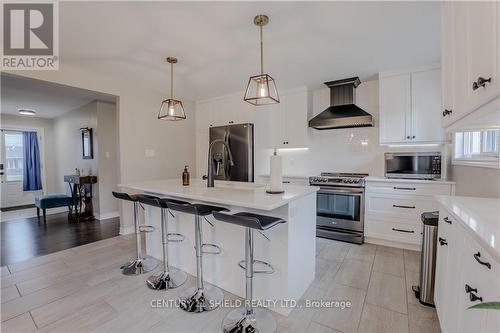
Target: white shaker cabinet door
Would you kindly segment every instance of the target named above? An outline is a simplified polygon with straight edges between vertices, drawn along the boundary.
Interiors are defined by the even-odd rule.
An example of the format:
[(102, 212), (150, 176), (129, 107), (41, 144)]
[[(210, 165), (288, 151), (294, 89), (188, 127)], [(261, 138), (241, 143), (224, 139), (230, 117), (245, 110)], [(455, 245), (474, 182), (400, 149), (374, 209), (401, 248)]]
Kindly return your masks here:
[(453, 112), (455, 112), (455, 80), (454, 63), (455, 59), (454, 46), (454, 19), (455, 21), (453, 10), (454, 2), (448, 1), (443, 1), (441, 4), (441, 56), (441, 75), (442, 107), (441, 113), (442, 121), (442, 127), (446, 127), (450, 124), (453, 117)]
[(380, 144), (408, 142), (410, 138), (407, 130), (410, 119), (410, 74), (403, 74), (380, 78), (379, 94), (380, 100)]
[(284, 96), (282, 103), (282, 119), (284, 126), (284, 139), (286, 148), (305, 148), (308, 144), (308, 123), (307, 119), (308, 101), (307, 90), (292, 93)]
[(499, 21), (498, 17), (499, 13), (499, 5), (497, 1), (467, 1), (467, 48), (468, 74), (467, 72), (468, 82), (467, 107), (472, 110), (475, 109), (488, 102), (500, 94), (499, 70), (500, 60), (499, 58), (500, 54)]
[(418, 143), (431, 142), (438, 142), (444, 140), (444, 134), (439, 120), (441, 116), (441, 73), (438, 68), (432, 70), (411, 73), (411, 94), (412, 106), (411, 110), (412, 116), (411, 136), (412, 142)]

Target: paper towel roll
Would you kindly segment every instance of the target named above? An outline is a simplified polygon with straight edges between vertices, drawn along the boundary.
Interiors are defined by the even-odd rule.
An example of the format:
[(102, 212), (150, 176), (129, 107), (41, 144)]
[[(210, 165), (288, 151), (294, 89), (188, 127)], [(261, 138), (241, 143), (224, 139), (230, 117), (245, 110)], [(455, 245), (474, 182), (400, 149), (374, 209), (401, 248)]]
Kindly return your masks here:
[(274, 192), (278, 192), (283, 190), (283, 186), (282, 165), (282, 157), (275, 154), (276, 155), (272, 155), (270, 159), (270, 191)]

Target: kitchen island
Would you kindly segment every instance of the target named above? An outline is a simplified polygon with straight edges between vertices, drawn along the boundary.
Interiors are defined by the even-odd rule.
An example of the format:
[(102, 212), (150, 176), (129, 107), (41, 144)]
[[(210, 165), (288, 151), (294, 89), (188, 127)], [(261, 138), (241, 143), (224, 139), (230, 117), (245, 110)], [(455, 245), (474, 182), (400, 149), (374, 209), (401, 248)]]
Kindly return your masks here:
[[(215, 187), (207, 188), (205, 180), (192, 180), (190, 186), (182, 186), (181, 180), (173, 179), (119, 185), (122, 189), (130, 193), (145, 193), (161, 197), (178, 199), (194, 203), (203, 203), (222, 206), (228, 208), (232, 214), (243, 211), (278, 217), (288, 222), (260, 233), (255, 231), (254, 244), (254, 258), (270, 263), (275, 269), (274, 274), (258, 274), (254, 276), (254, 299), (262, 301), (271, 309), (287, 316), (291, 310), (287, 300), (299, 300), (313, 280), (315, 272), (316, 198), (317, 187), (285, 185), (283, 194), (267, 194), (265, 185), (260, 184), (216, 181)], [(211, 215), (203, 224), (203, 242), (215, 244), (223, 250), (220, 255), (205, 254), (203, 260), (204, 280), (241, 297), (245, 296), (245, 284), (244, 271), (238, 267), (238, 262), (244, 258), (244, 228), (215, 220)], [(196, 266), (194, 244), (194, 216), (178, 212), (173, 212), (174, 217), (168, 213), (168, 231), (185, 235), (185, 241), (178, 243), (170, 243), (169, 248), (169, 264), (196, 276)], [(155, 226), (155, 231), (146, 234), (146, 253), (158, 259), (161, 259), (161, 231), (160, 212), (158, 208), (145, 206), (144, 224)]]

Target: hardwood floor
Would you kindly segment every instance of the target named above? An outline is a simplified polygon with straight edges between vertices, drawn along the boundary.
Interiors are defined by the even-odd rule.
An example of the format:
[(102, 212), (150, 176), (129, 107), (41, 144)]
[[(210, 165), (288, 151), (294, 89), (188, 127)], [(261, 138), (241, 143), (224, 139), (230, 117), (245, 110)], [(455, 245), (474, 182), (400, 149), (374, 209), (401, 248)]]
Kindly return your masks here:
[[(167, 291), (156, 291), (148, 289), (144, 280), (152, 273), (136, 276), (123, 276), (118, 267), (134, 255), (134, 235), (115, 237), (3, 267), (1, 271), (1, 322), (0, 327), (2, 332), (136, 332), (221, 332), (221, 320), (232, 308), (226, 307), (199, 314), (186, 313), (175, 306), (159, 306), (177, 298), (184, 289), (195, 285), (195, 278), (190, 275), (182, 287)], [(299, 304), (304, 305), (304, 300), (350, 301), (351, 307), (297, 307), (286, 317), (272, 312), (278, 323), (278, 332), (302, 333), (381, 332), (440, 333), (435, 309), (420, 305), (410, 288), (418, 279), (418, 252), (365, 244), (361, 246), (317, 238), (316, 246), (316, 277)], [(224, 291), (225, 300), (235, 300), (237, 296)], [(244, 284), (244, 275), (242, 271), (239, 277)], [(392, 262), (395, 268), (387, 263)]]
[(47, 222), (43, 223), (42, 219), (39, 220), (35, 217), (12, 221), (8, 221), (0, 223), (1, 231), (1, 259), (0, 266), (7, 265), (81, 245), (116, 236), (119, 234), (119, 218), (115, 218), (103, 221), (83, 222), (78, 223), (74, 222), (68, 222), (67, 213), (60, 213), (47, 216)]

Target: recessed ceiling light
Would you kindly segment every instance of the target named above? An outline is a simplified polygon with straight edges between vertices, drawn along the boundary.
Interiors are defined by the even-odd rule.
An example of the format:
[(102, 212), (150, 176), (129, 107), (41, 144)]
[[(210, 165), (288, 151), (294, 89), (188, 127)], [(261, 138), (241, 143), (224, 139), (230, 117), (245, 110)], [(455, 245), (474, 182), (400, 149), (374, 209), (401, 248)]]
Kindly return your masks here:
[(22, 109), (18, 109), (19, 114), (25, 115), (29, 115), (32, 116), (36, 114), (36, 111), (34, 109), (20, 108)]

